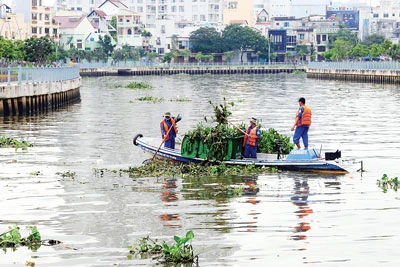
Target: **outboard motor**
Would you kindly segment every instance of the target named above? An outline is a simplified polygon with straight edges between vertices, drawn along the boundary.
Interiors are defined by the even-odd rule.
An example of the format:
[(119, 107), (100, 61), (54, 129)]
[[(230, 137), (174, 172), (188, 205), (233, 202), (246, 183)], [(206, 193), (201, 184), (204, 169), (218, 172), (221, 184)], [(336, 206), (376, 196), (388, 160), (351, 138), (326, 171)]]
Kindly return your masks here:
[(325, 152), (325, 160), (333, 160), (341, 158), (341, 152), (340, 150), (336, 150), (336, 152)]

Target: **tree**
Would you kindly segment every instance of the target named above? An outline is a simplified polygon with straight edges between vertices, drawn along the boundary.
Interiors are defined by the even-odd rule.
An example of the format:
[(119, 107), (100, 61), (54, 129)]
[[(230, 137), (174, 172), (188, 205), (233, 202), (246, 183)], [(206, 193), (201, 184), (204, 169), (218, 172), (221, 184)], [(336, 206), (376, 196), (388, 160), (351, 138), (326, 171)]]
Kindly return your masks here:
[(110, 24), (108, 28), (110, 34), (112, 38), (116, 41), (118, 40), (117, 29), (117, 17), (115, 16), (113, 16), (111, 20)]
[(176, 58), (177, 54), (176, 56), (176, 53), (172, 52), (167, 52), (169, 53), (165, 53), (163, 58), (162, 61), (164, 63), (171, 63), (172, 59)]
[(386, 37), (377, 34), (374, 34), (367, 36), (363, 42), (364, 45), (369, 46), (373, 45), (374, 44), (382, 44), (384, 42), (385, 38)]
[(216, 53), (223, 52), (223, 48), (221, 34), (215, 28), (209, 27), (202, 27), (197, 30), (192, 32), (190, 35), (189, 40), (192, 46), (191, 51), (196, 53), (201, 52), (206, 54), (211, 53)]
[(224, 52), (224, 59), (226, 62), (230, 62), (232, 59), (236, 54), (236, 52), (234, 51), (226, 51), (228, 52)]
[(178, 54), (179, 56), (183, 56), (184, 60), (184, 62), (185, 60), (186, 62), (189, 57), (191, 53), (191, 51), (189, 50), (183, 49), (185, 50), (178, 50)]
[(152, 61), (159, 56), (158, 53), (154, 52), (149, 52), (151, 53), (147, 53), (147, 55), (146, 55), (150, 62), (154, 62)]
[(112, 45), (112, 40), (110, 36), (108, 35), (104, 35), (104, 39), (101, 35), (99, 35), (99, 39), (98, 43), (100, 44), (102, 49), (106, 55), (106, 57), (111, 56), (113, 51), (115, 47), (115, 45)]
[(350, 43), (353, 47), (354, 46), (359, 43), (359, 38), (358, 40), (357, 34), (346, 28), (345, 28), (343, 24), (339, 26), (341, 27), (340, 28), (339, 31), (335, 33), (329, 35), (329, 40), (332, 45), (336, 40), (338, 40), (339, 39)]
[(400, 58), (400, 45), (398, 44), (393, 44), (390, 49), (389, 48), (388, 55), (394, 60), (399, 60)]
[(268, 53), (268, 40), (264, 36), (248, 27), (241, 27), (243, 26), (233, 24), (226, 27), (222, 33), (222, 37), (223, 41), (226, 46), (226, 51), (238, 50), (240, 54), (241, 61), (243, 64), (243, 55), (246, 51), (250, 50), (254, 50), (255, 53), (259, 52), (264, 53)]
[(359, 58), (364, 57), (369, 55), (369, 49), (366, 45), (362, 44), (358, 44), (352, 49), (352, 53), (354, 57)]
[(295, 50), (297, 54), (297, 56), (301, 59), (299, 60), (303, 60), (305, 56), (309, 54), (310, 53), (308, 49), (307, 45), (303, 44), (298, 44), (297, 46), (296, 44)]
[(51, 60), (52, 55), (55, 50), (55, 45), (54, 41), (49, 39), (45, 37), (41, 37), (39, 38), (32, 38), (26, 39), (24, 43), (25, 57), (26, 60), (31, 62), (35, 62), (40, 65), (41, 64), (45, 64), (46, 62)]
[(0, 58), (4, 58), (6, 61), (21, 60), (23, 59), (24, 55), (24, 50), (23, 46), (24, 44), (21, 40), (17, 40), (14, 42), (7, 40), (2, 37), (0, 37)]

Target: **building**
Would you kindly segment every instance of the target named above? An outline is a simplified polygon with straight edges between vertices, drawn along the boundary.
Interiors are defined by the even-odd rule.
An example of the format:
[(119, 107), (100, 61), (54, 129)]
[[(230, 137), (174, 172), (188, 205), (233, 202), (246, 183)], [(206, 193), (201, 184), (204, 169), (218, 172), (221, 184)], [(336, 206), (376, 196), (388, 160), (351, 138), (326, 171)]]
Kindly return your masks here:
[(259, 14), (260, 10), (266, 10), (271, 18), (276, 17), (291, 17), (298, 18), (307, 17), (311, 15), (324, 15), (327, 8), (332, 2), (329, 0), (281, 0), (254, 0), (254, 10), (255, 14)]
[(8, 40), (24, 40), (28, 38), (29, 26), (24, 22), (24, 17), (22, 13), (13, 13), (11, 8), (4, 4), (0, 4), (0, 36)]
[(24, 16), (24, 21), (30, 25), (30, 29), (29, 36), (34, 38), (47, 37), (52, 39), (57, 42), (59, 34), (59, 26), (58, 21), (54, 20), (51, 7), (42, 5), (42, 0), (30, 0), (25, 3), (21, 5), (15, 5), (15, 13), (22, 13)]
[(86, 50), (86, 41), (95, 43), (99, 41), (92, 37), (92, 39), (87, 39), (91, 34), (96, 32), (95, 28), (88, 19), (87, 16), (79, 16), (75, 17), (71, 16), (56, 16), (55, 19), (60, 22), (60, 32), (61, 38), (60, 36), (59, 46), (64, 48), (62, 49), (67, 50), (72, 48), (76, 48), (80, 50)]
[(242, 22), (246, 21), (246, 24), (251, 27), (253, 27), (255, 23), (254, 0), (225, 0), (224, 2), (223, 23), (226, 25), (232, 24), (232, 22), (242, 21)]
[(372, 34), (376, 34), (384, 36), (386, 39), (390, 40), (394, 43), (399, 43), (400, 33), (400, 1), (396, 0), (380, 0), (380, 6), (376, 7), (372, 7), (370, 10), (371, 17), (368, 22), (363, 22), (368, 25), (370, 30), (369, 33)]

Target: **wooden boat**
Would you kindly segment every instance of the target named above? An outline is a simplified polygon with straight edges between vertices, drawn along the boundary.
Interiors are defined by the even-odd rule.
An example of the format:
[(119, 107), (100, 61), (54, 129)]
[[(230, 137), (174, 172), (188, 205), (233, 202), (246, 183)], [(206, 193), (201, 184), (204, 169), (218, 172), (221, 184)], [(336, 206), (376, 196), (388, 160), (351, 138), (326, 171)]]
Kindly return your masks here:
[(184, 157), (181, 153), (180, 148), (172, 149), (162, 147), (152, 144), (151, 138), (146, 138), (141, 134), (134, 136), (133, 143), (135, 145), (154, 156), (155, 153), (157, 158), (166, 159), (179, 162), (186, 163), (204, 164), (205, 163), (220, 163), (222, 162), (228, 165), (246, 165), (253, 164), (258, 167), (275, 167), (280, 170), (299, 171), (305, 171), (329, 173), (342, 174), (350, 172), (343, 167), (342, 168), (341, 151), (338, 150), (334, 152), (326, 152), (325, 157), (321, 157), (320, 152), (316, 149), (293, 149), (287, 156), (283, 158), (276, 154), (276, 159), (263, 159), (259, 156), (258, 159), (232, 159), (220, 161), (210, 161), (206, 159), (197, 157)]

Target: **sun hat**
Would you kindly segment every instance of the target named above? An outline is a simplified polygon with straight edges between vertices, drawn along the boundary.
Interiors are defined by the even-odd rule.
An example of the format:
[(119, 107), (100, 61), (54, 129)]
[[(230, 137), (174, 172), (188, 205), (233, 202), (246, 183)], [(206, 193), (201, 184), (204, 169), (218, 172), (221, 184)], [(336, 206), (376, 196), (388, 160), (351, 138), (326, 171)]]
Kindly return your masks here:
[(257, 119), (253, 117), (251, 117), (250, 120), (250, 122), (254, 123), (255, 125), (257, 120)]
[(171, 113), (169, 112), (165, 112), (164, 115), (164, 117), (171, 117)]

